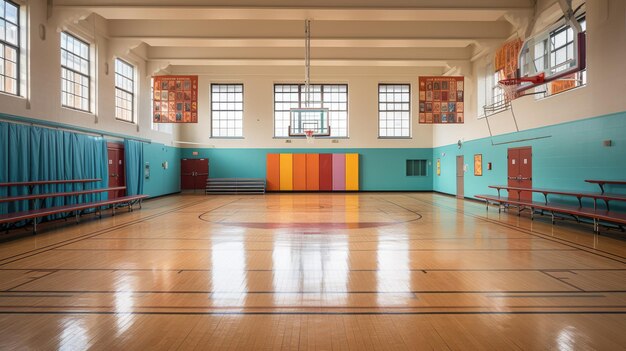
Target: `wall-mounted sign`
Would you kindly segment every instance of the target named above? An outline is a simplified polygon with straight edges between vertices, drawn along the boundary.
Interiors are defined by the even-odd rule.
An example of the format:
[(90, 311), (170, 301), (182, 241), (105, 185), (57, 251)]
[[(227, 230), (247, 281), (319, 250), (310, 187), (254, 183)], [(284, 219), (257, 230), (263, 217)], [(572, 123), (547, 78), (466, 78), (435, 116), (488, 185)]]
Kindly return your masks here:
[(153, 88), (154, 93), (153, 100), (153, 119), (154, 123), (197, 123), (198, 119), (197, 113), (198, 109), (198, 76), (155, 76)]
[(464, 77), (460, 76), (441, 76), (437, 77), (419, 77), (419, 122), (423, 124), (464, 123)]

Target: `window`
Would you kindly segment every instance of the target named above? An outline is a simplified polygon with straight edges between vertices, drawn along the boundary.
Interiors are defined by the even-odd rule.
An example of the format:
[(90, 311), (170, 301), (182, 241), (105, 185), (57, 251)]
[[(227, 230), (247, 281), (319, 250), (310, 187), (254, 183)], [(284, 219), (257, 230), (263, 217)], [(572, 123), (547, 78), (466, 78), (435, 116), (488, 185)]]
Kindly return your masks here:
[(496, 71), (494, 73), (494, 67), (492, 63), (489, 63), (485, 68), (484, 75), (479, 76), (478, 85), (479, 90), (477, 95), (479, 104), (479, 117), (489, 116), (496, 113), (503, 111), (509, 108), (509, 106), (505, 101), (504, 91), (499, 84), (500, 80), (504, 79), (504, 74), (502, 70)]
[[(535, 56), (535, 71), (547, 70), (554, 74), (567, 69), (571, 67), (570, 63), (574, 56), (574, 44), (577, 39), (569, 25), (564, 25), (551, 32), (548, 39), (536, 43), (534, 48)], [(578, 87), (586, 84), (586, 70), (583, 70), (542, 85), (535, 88), (535, 92), (544, 94), (537, 94), (536, 99), (552, 95)], [(584, 15), (577, 19), (581, 26), (582, 32), (586, 32), (586, 19)]]
[(123, 60), (117, 59), (115, 61), (115, 92), (116, 104), (115, 115), (117, 119), (130, 122), (134, 122), (134, 67)]
[(89, 44), (65, 32), (61, 32), (61, 55), (62, 77), (62, 106), (83, 111), (90, 112), (90, 49)]
[(211, 84), (212, 128), (212, 137), (243, 137), (243, 84)]
[(379, 137), (386, 138), (406, 138), (410, 137), (410, 123), (411, 119), (410, 112), (410, 84), (379, 84)]
[(306, 97), (304, 84), (275, 84), (274, 89), (274, 119), (275, 123), (274, 137), (288, 137), (288, 130), (290, 123), (290, 109), (310, 107), (315, 108), (329, 108), (329, 121), (331, 137), (348, 137), (348, 105), (347, 100), (348, 86), (344, 84), (334, 84), (310, 85), (310, 92), (309, 106), (305, 106)]
[(0, 0), (0, 92), (16, 95), (20, 94), (18, 80), (20, 49), (19, 51), (19, 7), (12, 2)]
[(427, 174), (427, 160), (406, 160), (406, 176), (426, 176)]

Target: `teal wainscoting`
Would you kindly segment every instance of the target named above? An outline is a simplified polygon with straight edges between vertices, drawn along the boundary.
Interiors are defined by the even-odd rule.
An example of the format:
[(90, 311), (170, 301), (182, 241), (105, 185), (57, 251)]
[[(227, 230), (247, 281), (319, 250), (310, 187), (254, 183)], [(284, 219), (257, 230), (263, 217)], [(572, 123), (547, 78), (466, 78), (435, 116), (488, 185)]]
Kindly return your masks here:
[[(466, 197), (473, 197), (478, 194), (498, 194), (495, 190), (489, 189), (488, 185), (507, 184), (507, 150), (514, 147), (531, 146), (533, 150), (533, 187), (569, 190), (599, 192), (598, 185), (585, 183), (584, 179), (611, 179), (626, 180), (626, 112), (610, 115), (502, 135), (493, 138), (493, 143), (508, 143), (494, 146), (490, 138), (479, 139), (465, 142), (460, 150), (455, 144), (433, 148), (433, 163), (439, 158), (441, 162), (441, 176), (434, 175), (433, 190), (444, 193), (456, 194), (456, 155), (463, 155), (467, 170), (464, 184)], [(483, 154), (483, 176), (474, 176), (473, 158), (475, 154)], [(612, 193), (626, 193), (626, 187), (615, 186), (606, 190)], [(611, 140), (613, 145), (609, 147), (603, 146), (603, 140)], [(492, 162), (493, 170), (487, 171), (487, 162)], [(538, 139), (509, 143), (511, 141), (535, 138), (543, 138)], [(558, 200), (571, 202), (571, 198), (554, 198)], [(543, 200), (542, 194), (536, 194), (536, 200)]]
[[(180, 191), (180, 169), (181, 149), (157, 143), (146, 144), (144, 146), (144, 162), (149, 162), (150, 166), (150, 178), (144, 180), (144, 193), (152, 197), (176, 193)], [(164, 169), (162, 165), (166, 160), (168, 164), (168, 168)]]
[[(266, 178), (266, 154), (272, 153), (360, 153), (360, 162), (359, 169), (361, 190), (368, 191), (431, 191), (433, 178), (432, 149), (428, 148), (420, 148), (372, 149), (368, 148), (358, 149), (257, 149), (214, 148), (204, 149), (184, 148), (182, 152), (182, 158), (208, 158), (210, 163), (210, 177), (217, 178)], [(420, 177), (406, 176), (406, 159), (425, 159), (429, 161), (427, 176)], [(191, 154), (195, 151), (199, 152), (197, 156)]]

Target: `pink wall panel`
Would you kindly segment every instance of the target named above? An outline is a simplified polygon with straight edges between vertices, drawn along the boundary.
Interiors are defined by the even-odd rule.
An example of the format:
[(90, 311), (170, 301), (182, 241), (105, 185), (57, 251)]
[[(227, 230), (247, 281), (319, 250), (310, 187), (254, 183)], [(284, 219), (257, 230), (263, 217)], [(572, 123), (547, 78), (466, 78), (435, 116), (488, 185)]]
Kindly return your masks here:
[(345, 154), (333, 154), (332, 157), (333, 165), (332, 163), (333, 181), (333, 191), (345, 191), (346, 187), (346, 161)]

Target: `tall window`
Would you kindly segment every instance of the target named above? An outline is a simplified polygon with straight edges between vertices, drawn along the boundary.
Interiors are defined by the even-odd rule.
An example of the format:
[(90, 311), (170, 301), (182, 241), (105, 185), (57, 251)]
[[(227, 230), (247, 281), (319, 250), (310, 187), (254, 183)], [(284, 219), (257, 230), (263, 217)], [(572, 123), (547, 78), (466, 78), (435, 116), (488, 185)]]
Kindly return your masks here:
[(379, 84), (379, 137), (386, 138), (406, 138), (410, 137), (410, 84)]
[(123, 60), (117, 59), (115, 61), (115, 85), (116, 107), (115, 114), (116, 118), (122, 120), (130, 122), (134, 122), (134, 67)]
[(288, 137), (288, 130), (290, 123), (290, 109), (310, 107), (315, 108), (328, 108), (331, 137), (348, 137), (348, 86), (344, 84), (334, 84), (312, 85), (310, 87), (309, 106), (305, 106), (306, 97), (304, 84), (274, 84), (274, 113), (275, 129), (274, 133), (275, 137)]
[(212, 124), (212, 137), (243, 137), (243, 84), (211, 84), (211, 100), (212, 112), (211, 116)]
[(0, 0), (0, 92), (16, 95), (19, 94), (18, 74), (19, 70), (18, 60), (20, 55), (19, 50), (19, 6), (9, 1)]
[(85, 42), (65, 32), (61, 32), (61, 39), (62, 92), (62, 106), (83, 111), (90, 112), (90, 46)]

